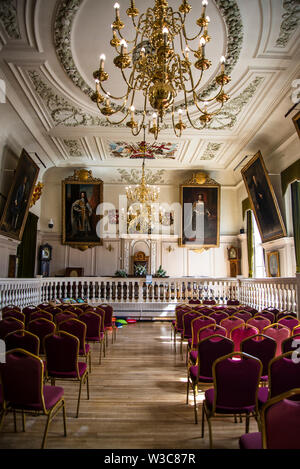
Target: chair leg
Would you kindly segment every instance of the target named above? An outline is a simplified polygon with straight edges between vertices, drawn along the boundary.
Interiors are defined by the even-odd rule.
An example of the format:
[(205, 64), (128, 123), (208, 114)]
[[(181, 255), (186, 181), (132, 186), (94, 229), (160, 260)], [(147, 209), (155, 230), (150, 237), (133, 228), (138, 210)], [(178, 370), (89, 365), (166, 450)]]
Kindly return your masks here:
[(188, 373), (187, 380), (187, 387), (186, 400), (186, 404), (188, 404), (189, 396), (189, 383), (190, 385), (189, 380), (189, 375)]
[(212, 431), (211, 421), (210, 417), (209, 417), (207, 412), (205, 408), (205, 412), (208, 424), (209, 432), (209, 445), (211, 450), (213, 448), (213, 444)]
[(14, 419), (14, 431), (16, 434), (17, 430), (17, 421), (16, 416), (16, 412), (14, 409), (13, 413)]
[(89, 372), (90, 374), (92, 370), (91, 357), (91, 350), (88, 354), (89, 362)]
[(201, 431), (201, 438), (204, 438), (205, 422), (205, 413), (204, 404), (203, 402), (202, 409), (202, 423), (201, 428), (202, 426)]
[(82, 379), (80, 379), (79, 392), (78, 396), (77, 409), (76, 414), (76, 418), (78, 418), (79, 414), (80, 401), (81, 397), (82, 381)]
[(25, 413), (22, 409), (22, 427), (24, 433), (25, 431)]
[(99, 356), (99, 364), (101, 364), (102, 356), (102, 341), (100, 340), (99, 344), (100, 348), (99, 353), (100, 351)]
[(195, 420), (195, 424), (198, 424), (197, 408), (196, 395), (196, 388), (194, 384), (193, 383), (193, 388), (194, 404), (194, 412)]
[(63, 418), (64, 434), (65, 438), (67, 436), (67, 432), (66, 419), (66, 413), (65, 402), (63, 399), (62, 404)]
[(46, 440), (48, 432), (50, 421), (51, 413), (50, 411), (47, 417), (47, 421), (45, 427), (43, 439), (41, 449), (44, 449), (45, 448)]
[(6, 409), (3, 409), (0, 415), (0, 432), (1, 430), (3, 425), (4, 419), (5, 416), (7, 412)]
[(250, 416), (247, 412), (246, 417), (245, 432), (245, 433), (249, 433), (249, 428)]
[(88, 401), (90, 399), (89, 390), (89, 377), (87, 372), (86, 377), (87, 392), (87, 397)]

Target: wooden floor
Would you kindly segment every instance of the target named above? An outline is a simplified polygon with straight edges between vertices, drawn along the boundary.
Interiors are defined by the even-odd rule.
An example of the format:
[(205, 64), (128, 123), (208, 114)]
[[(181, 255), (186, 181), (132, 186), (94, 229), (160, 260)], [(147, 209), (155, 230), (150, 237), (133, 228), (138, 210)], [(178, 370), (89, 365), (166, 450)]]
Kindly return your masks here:
[[(170, 339), (170, 324), (161, 322), (142, 322), (125, 326), (117, 331), (117, 342), (112, 345), (110, 337), (107, 355), (102, 361), (102, 365), (98, 365), (98, 344), (92, 346), (92, 372), (90, 376), (90, 400), (86, 400), (86, 388), (83, 389), (79, 419), (75, 417), (78, 389), (79, 383), (56, 382), (64, 387), (67, 413), (67, 423), (68, 437), (63, 437), (63, 427), (61, 413), (56, 416), (50, 426), (47, 442), (48, 449), (167, 449), (208, 449), (208, 433), (206, 428), (205, 438), (201, 439), (200, 434), (201, 424), (195, 425), (191, 393), (189, 406), (185, 404), (186, 394), (186, 367), (178, 352), (175, 356)], [(0, 436), (0, 449), (31, 449), (40, 448), (45, 421), (45, 417), (27, 416), (25, 433), (22, 432), (20, 416), (18, 418), (18, 433), (14, 433), (12, 415), (7, 415)], [(238, 437), (245, 432), (244, 424), (233, 422), (233, 418), (220, 418), (213, 420), (214, 448), (238, 449)], [(256, 422), (251, 422), (250, 431), (257, 431)], [(199, 423), (201, 419), (201, 403), (199, 409)]]

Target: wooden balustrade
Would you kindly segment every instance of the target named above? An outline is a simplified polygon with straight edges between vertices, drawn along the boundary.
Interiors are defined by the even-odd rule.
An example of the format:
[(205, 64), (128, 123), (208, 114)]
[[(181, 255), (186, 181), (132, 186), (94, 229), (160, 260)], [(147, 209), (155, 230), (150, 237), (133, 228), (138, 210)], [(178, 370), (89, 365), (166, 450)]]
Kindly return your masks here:
[(191, 299), (198, 299), (202, 301), (206, 299), (213, 299), (219, 304), (224, 304), (229, 299), (238, 299), (241, 304), (249, 305), (259, 310), (269, 306), (275, 307), (281, 311), (294, 311), (299, 312), (299, 276), (290, 278), (239, 279), (227, 278), (153, 278), (152, 284), (147, 285), (144, 278), (80, 277), (75, 277), (23, 279), (0, 279), (0, 308), (12, 304), (23, 307), (29, 304), (35, 304), (56, 299), (81, 298), (92, 303), (98, 303), (105, 302), (122, 304), (139, 303), (147, 304), (154, 303), (176, 304), (183, 302), (187, 302)]

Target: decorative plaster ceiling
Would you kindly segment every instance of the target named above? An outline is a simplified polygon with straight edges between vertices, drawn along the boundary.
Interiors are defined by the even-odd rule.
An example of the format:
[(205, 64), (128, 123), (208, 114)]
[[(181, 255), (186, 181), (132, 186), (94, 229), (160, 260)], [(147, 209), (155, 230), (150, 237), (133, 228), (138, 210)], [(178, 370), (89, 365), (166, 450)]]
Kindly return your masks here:
[[(34, 141), (40, 157), (46, 167), (93, 167), (104, 174), (103, 180), (127, 182), (142, 163), (137, 159), (117, 158), (109, 145), (113, 142), (125, 142), (131, 146), (143, 140), (143, 135), (134, 139), (126, 126), (110, 126), (100, 114), (90, 98), (93, 88), (92, 72), (98, 67), (99, 54), (104, 52), (108, 58), (106, 66), (110, 76), (108, 87), (113, 91), (120, 86), (119, 73), (113, 69), (111, 49), (109, 45), (113, 15), (113, 2), (92, 0), (0, 0), (0, 59), (1, 75), (7, 83), (7, 98), (32, 134), (33, 142), (30, 149), (34, 152)], [(168, 119), (157, 144), (169, 143), (175, 151), (171, 158), (161, 157), (147, 162), (149, 176), (157, 173), (163, 183), (173, 180), (172, 173), (179, 175), (192, 170), (214, 171), (215, 178), (225, 185), (235, 184), (241, 180), (239, 166), (247, 154), (251, 155), (260, 149), (267, 160), (273, 153), (280, 152), (285, 143), (297, 138), (291, 119), (283, 117), (292, 105), (291, 97), (295, 80), (300, 78), (300, 36), (299, 32), (300, 8), (298, 0), (209, 0), (208, 12), (211, 19), (210, 34), (212, 38), (207, 47), (207, 56), (212, 59), (213, 65), (201, 90), (201, 95), (208, 96), (213, 90), (212, 80), (217, 73), (219, 57), (225, 54), (227, 58), (227, 69), (232, 78), (227, 90), (231, 98), (217, 117), (202, 131), (187, 129), (180, 139), (176, 138)], [(192, 7), (188, 27), (195, 29), (194, 22), (200, 13), (199, 0), (190, 0)], [(137, 7), (143, 12), (149, 5), (149, 0), (136, 0)], [(130, 0), (121, 0), (121, 14), (123, 19)], [(179, 0), (169, 0), (170, 6), (178, 8)], [(147, 134), (146, 139), (151, 144), (154, 138)], [(191, 103), (193, 118), (197, 118)], [(180, 97), (176, 105), (180, 106)]]

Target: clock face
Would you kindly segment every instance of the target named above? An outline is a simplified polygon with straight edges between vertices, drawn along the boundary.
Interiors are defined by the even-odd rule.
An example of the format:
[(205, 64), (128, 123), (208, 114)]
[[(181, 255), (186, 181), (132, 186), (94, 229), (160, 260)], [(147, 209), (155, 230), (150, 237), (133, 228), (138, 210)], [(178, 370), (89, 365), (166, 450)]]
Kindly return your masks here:
[(51, 255), (50, 247), (46, 246), (42, 248), (41, 253), (41, 257), (43, 260), (47, 260), (50, 259)]
[(231, 249), (230, 247), (229, 254), (229, 258), (232, 259), (236, 259), (237, 257), (237, 252), (235, 248), (233, 246)]

